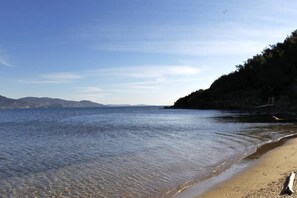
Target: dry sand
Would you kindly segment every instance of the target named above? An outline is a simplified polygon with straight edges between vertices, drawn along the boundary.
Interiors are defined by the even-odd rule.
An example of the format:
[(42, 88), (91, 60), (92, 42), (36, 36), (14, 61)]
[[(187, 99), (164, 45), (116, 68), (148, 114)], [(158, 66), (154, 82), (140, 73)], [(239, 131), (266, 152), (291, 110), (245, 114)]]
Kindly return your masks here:
[(295, 180), (293, 188), (296, 192), (291, 195), (283, 194), (283, 189), (286, 178), (290, 175), (291, 171), (297, 171), (297, 137), (288, 141), (283, 145), (272, 150), (265, 154), (253, 165), (249, 168), (228, 180), (222, 183), (203, 194), (199, 198), (244, 198), (256, 198), (261, 197), (265, 198), (284, 197), (297, 197), (297, 177)]

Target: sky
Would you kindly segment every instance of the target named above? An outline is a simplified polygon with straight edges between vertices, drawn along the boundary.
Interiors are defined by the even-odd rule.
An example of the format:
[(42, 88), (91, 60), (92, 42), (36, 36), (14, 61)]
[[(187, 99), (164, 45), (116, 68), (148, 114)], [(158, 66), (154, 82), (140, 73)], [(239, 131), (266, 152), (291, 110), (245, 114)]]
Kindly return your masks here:
[(207, 89), (216, 78), (236, 70), (236, 65), (242, 64), (248, 59), (259, 53), (269, 45), (281, 42), (297, 28), (297, 0), (252, 0), (248, 1), (228, 0), (100, 0), (0, 0), (0, 95), (12, 98), (19, 98), (28, 96), (61, 98), (71, 100), (91, 100), (95, 102), (106, 104), (130, 104), (171, 105), (179, 98), (199, 89)]

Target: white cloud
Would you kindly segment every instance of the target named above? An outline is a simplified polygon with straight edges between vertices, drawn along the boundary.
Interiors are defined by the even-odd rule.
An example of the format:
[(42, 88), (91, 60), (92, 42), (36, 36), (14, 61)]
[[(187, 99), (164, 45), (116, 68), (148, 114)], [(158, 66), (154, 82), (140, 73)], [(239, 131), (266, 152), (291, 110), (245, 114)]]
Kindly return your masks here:
[(6, 61), (3, 57), (0, 57), (0, 66), (12, 67), (12, 65)]
[(78, 92), (83, 93), (101, 93), (102, 91), (102, 89), (97, 87), (78, 87), (77, 90)]
[(211, 56), (238, 55), (242, 55), (260, 52), (269, 44), (260, 41), (246, 40), (236, 40), (238, 41), (230, 40), (226, 40), (224, 41), (152, 41), (128, 42), (124, 42), (113, 44), (101, 45), (93, 47), (94, 50), (112, 51), (133, 52), (150, 53), (178, 54), (194, 56)]
[(185, 76), (198, 74), (200, 71), (201, 70), (194, 67), (188, 66), (174, 66), (169, 68), (169, 72), (168, 73), (172, 75), (185, 75)]
[(158, 78), (148, 81), (140, 81), (136, 82), (124, 83), (113, 85), (116, 87), (120, 87), (124, 88), (124, 90), (134, 91), (136, 90), (140, 91), (139, 90), (147, 91), (150, 90), (154, 90), (161, 89), (163, 84), (167, 82), (167, 79), (165, 78)]
[[(270, 44), (281, 41), (296, 28), (293, 23), (287, 23), (287, 18), (281, 18), (277, 16), (259, 14), (253, 20), (259, 21), (259, 24), (253, 24), (252, 26), (247, 18), (243, 22), (239, 20), (231, 20), (220, 23), (199, 25), (195, 24), (189, 24), (183, 25), (179, 24), (157, 25), (150, 25), (146, 26), (142, 25), (130, 27), (126, 25), (108, 25), (103, 28), (96, 27), (89, 28), (89, 32), (85, 32), (83, 39), (90, 41), (90, 47), (95, 50), (106, 51), (113, 51), (128, 52), (174, 54), (196, 56), (204, 56), (247, 55), (259, 53)], [(248, 16), (253, 17), (252, 13)], [(273, 23), (276, 25), (268, 25)]]
[(46, 80), (53, 81), (70, 81), (79, 79), (84, 78), (80, 75), (75, 73), (65, 72), (61, 72), (63, 73), (50, 73), (41, 75), (41, 78)]
[(109, 93), (108, 92), (104, 92), (101, 88), (90, 86), (86, 86), (88, 87), (79, 87), (75, 88), (75, 91), (74, 98), (77, 98), (79, 100), (88, 100), (95, 101), (100, 103), (100, 99), (109, 95)]
[(97, 87), (78, 87), (76, 91), (80, 96), (85, 97), (94, 97), (99, 96), (103, 94), (102, 89)]
[(72, 83), (76, 81), (84, 78), (84, 76), (76, 73), (70, 72), (62, 72), (58, 73), (49, 73), (40, 75), (39, 77), (35, 79), (25, 80), (20, 80), (23, 82), (35, 84), (57, 84)]
[(179, 76), (181, 77), (173, 76), (167, 76), (169, 77), (154, 78), (156, 79), (147, 80), (143, 79), (143, 81), (130, 82), (126, 83), (114, 84), (109, 88), (112, 90), (118, 90), (115, 92), (146, 92), (151, 91), (153, 92), (159, 90), (159, 91), (166, 87), (173, 85), (177, 83), (181, 84), (182, 83), (186, 83), (199, 81), (202, 79), (198, 78), (190, 78), (187, 76)]
[(13, 66), (7, 59), (7, 58), (4, 53), (5, 53), (5, 50), (1, 49), (0, 50), (0, 66), (10, 67), (14, 67)]
[(102, 69), (95, 70), (97, 71), (88, 72), (88, 75), (90, 75), (110, 77), (114, 76), (115, 77), (121, 77), (140, 78), (160, 78), (166, 76), (184, 76), (195, 75), (201, 72), (201, 69), (198, 68), (193, 66), (183, 65), (146, 65), (140, 66), (142, 65), (138, 66), (118, 67), (114, 68)]
[[(192, 76), (199, 74), (202, 70), (196, 67), (187, 65), (144, 65), (142, 66), (132, 66), (108, 68), (100, 69), (89, 71), (72, 72), (68, 72), (48, 73), (39, 75), (37, 78), (27, 79), (23, 79), (19, 81), (22, 82), (36, 84), (59, 84), (72, 83), (76, 82), (80, 80), (87, 80), (91, 79), (95, 77), (116, 79), (116, 81), (122, 81), (129, 82), (134, 81), (131, 79), (158, 79), (158, 83), (161, 79), (165, 79), (165, 77)], [(103, 91), (99, 88), (95, 87), (82, 87), (76, 90), (82, 93), (92, 93)], [(141, 85), (137, 85), (139, 87)]]

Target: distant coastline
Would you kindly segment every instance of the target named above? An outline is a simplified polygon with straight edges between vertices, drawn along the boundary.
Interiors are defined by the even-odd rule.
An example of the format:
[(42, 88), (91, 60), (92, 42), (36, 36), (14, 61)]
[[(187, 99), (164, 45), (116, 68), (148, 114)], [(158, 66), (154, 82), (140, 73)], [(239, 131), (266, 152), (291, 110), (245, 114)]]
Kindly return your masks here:
[(296, 150), (297, 146), (297, 138), (288, 138), (288, 141), (284, 140), (279, 147), (269, 150), (265, 155), (261, 156), (260, 160), (244, 171), (236, 175), (230, 179), (212, 188), (208, 191), (200, 196), (196, 196), (196, 198), (207, 198), (209, 197), (214, 198), (219, 197), (217, 198), (240, 197), (278, 197), (287, 196), (283, 188), (287, 177), (295, 167), (294, 165), (297, 161), (297, 159), (294, 151)]
[(14, 99), (5, 97), (0, 95), (0, 109), (21, 109), (42, 108), (75, 108), (96, 107), (101, 107), (105, 106), (105, 105), (86, 100), (78, 101), (63, 100), (63, 99), (44, 97), (26, 97), (18, 99)]

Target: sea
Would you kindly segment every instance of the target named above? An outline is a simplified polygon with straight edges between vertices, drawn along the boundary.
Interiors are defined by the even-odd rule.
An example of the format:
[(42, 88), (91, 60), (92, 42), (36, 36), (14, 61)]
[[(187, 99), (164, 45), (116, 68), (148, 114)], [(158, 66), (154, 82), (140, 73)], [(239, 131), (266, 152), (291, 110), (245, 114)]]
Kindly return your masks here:
[(211, 110), (193, 110), (167, 109), (157, 106), (140, 106), (136, 107), (69, 108), (65, 109), (14, 109), (0, 110), (0, 197), (14, 197), (18, 198), (33, 197), (94, 197), (98, 198), (137, 197), (171, 197), (182, 191), (192, 184), (198, 184), (230, 168), (241, 161), (244, 157), (256, 151), (259, 146), (296, 133), (295, 128), (285, 127), (284, 124), (270, 122), (265, 116), (255, 119), (257, 116), (242, 112)]

